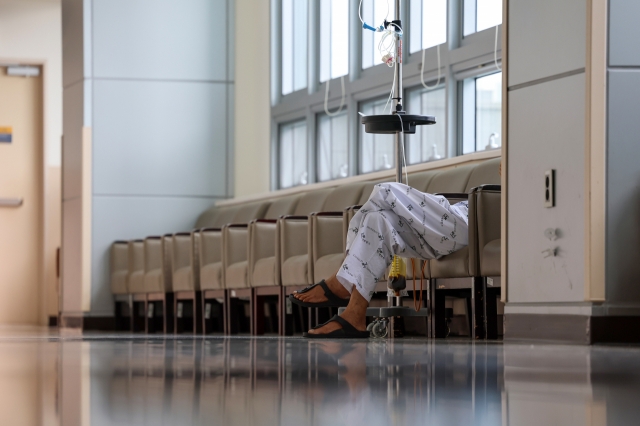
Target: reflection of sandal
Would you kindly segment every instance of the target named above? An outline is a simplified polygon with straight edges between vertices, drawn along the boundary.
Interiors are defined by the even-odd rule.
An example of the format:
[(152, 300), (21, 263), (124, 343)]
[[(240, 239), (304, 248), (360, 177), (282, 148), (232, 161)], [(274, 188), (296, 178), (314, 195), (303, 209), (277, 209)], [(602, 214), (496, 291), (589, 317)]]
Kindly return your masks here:
[(324, 334), (315, 334), (303, 333), (303, 337), (309, 338), (326, 339), (340, 339), (363, 338), (369, 338), (371, 334), (367, 331), (359, 331), (343, 318), (335, 314), (330, 320), (323, 324), (314, 327), (313, 329), (317, 329), (335, 321), (339, 323), (343, 328)]
[(321, 280), (320, 282), (307, 287), (296, 294), (303, 294), (308, 292), (315, 288), (315, 287), (320, 286), (324, 289), (324, 294), (328, 301), (314, 303), (304, 302), (294, 297), (293, 293), (288, 296), (291, 302), (299, 305), (303, 307), (311, 308), (332, 307), (345, 307), (349, 304), (349, 299), (344, 299), (339, 297), (332, 292), (326, 284), (325, 280)]

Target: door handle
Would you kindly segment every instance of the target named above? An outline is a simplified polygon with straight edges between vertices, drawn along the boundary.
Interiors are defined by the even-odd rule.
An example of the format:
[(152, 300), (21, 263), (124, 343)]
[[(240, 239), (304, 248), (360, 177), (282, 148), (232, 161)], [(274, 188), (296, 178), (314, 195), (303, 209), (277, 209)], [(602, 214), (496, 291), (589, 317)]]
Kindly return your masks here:
[(20, 207), (23, 203), (23, 198), (0, 198), (0, 207)]

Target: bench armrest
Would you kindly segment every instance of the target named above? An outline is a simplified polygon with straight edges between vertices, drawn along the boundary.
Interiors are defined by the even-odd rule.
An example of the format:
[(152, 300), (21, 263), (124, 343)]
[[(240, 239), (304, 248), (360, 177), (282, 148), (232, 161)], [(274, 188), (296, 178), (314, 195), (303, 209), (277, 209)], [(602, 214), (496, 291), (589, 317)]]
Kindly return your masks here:
[(501, 192), (501, 185), (489, 184), (485, 184), (487, 185), (481, 185), (477, 187), (472, 188), (470, 192), (477, 192), (486, 191)]
[(438, 193), (433, 195), (442, 196), (443, 196), (448, 199), (460, 199), (465, 200), (469, 198), (469, 194), (465, 193)]
[(303, 220), (307, 221), (308, 220), (308, 216), (304, 216), (288, 215), (284, 215), (280, 217), (280, 220)]

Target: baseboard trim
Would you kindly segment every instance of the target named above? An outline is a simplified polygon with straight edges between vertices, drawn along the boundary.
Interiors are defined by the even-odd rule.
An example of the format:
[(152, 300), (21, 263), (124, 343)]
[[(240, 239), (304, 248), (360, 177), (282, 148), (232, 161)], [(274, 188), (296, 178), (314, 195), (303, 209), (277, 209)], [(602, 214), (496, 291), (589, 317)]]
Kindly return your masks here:
[(640, 316), (593, 316), (591, 319), (591, 329), (592, 343), (640, 343)]
[(94, 316), (85, 316), (83, 319), (83, 331), (116, 331), (116, 321), (115, 317), (111, 316), (98, 317)]
[(83, 317), (79, 315), (66, 315), (62, 314), (64, 315), (60, 315), (59, 322), (59, 328), (78, 329), (83, 329)]
[(588, 345), (598, 343), (640, 343), (640, 316), (596, 316), (552, 314), (506, 314), (504, 320), (504, 341), (544, 342)]

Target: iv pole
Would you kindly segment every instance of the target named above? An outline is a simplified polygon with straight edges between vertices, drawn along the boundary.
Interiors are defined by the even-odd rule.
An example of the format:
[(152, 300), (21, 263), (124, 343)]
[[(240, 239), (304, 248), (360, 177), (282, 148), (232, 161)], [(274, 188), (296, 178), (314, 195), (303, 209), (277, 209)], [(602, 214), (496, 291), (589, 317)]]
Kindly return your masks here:
[[(385, 21), (386, 29), (390, 24), (395, 31), (395, 57), (394, 66), (393, 109), (392, 114), (363, 116), (362, 121), (366, 133), (381, 134), (394, 134), (396, 157), (396, 179), (397, 183), (403, 183), (403, 169), (404, 147), (403, 134), (415, 134), (417, 125), (432, 125), (436, 123), (435, 117), (431, 116), (413, 115), (408, 114), (404, 111), (402, 103), (403, 86), (402, 81), (402, 54), (403, 50), (402, 41), (401, 0), (395, 0), (395, 20), (390, 23)], [(367, 308), (367, 316), (372, 316), (376, 318), (369, 328), (374, 337), (394, 337), (394, 327), (395, 317), (404, 317), (408, 316), (421, 317), (428, 317), (428, 306), (417, 311), (401, 305), (401, 291), (406, 288), (406, 278), (394, 282), (390, 281), (387, 296), (388, 307), (379, 308)], [(397, 265), (405, 260), (394, 257), (393, 265)], [(363, 23), (363, 27), (370, 30), (376, 29)]]
[[(396, 114), (402, 111), (402, 96), (403, 92), (402, 77), (402, 52), (403, 52), (401, 35), (397, 26), (395, 35), (396, 43), (396, 58), (394, 66), (395, 81), (394, 94), (394, 110)], [(399, 184), (403, 182), (402, 174), (403, 162), (402, 164), (403, 153), (401, 132), (396, 132), (394, 137), (395, 141), (396, 157), (396, 180)], [(401, 10), (401, 0), (395, 0), (395, 16), (399, 26), (402, 27), (400, 16)]]
[[(394, 65), (394, 76), (395, 80), (394, 95), (394, 109), (393, 114), (399, 114), (403, 112), (402, 103), (403, 86), (402, 83), (402, 40), (400, 30), (402, 28), (401, 17), (401, 0), (395, 0), (395, 18), (399, 25), (400, 29), (396, 27), (395, 35), (396, 59)], [(396, 155), (396, 182), (403, 183), (403, 147), (402, 132), (398, 131), (394, 136)], [(389, 308), (401, 306), (401, 290), (397, 290), (387, 289), (387, 304)], [(387, 329), (387, 337), (394, 338), (394, 333), (396, 317), (391, 315)], [(397, 262), (405, 262), (401, 259), (393, 259)]]

